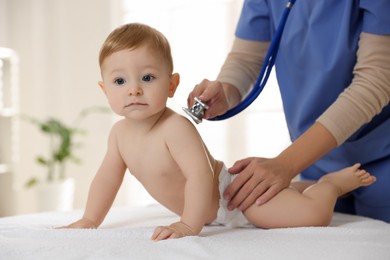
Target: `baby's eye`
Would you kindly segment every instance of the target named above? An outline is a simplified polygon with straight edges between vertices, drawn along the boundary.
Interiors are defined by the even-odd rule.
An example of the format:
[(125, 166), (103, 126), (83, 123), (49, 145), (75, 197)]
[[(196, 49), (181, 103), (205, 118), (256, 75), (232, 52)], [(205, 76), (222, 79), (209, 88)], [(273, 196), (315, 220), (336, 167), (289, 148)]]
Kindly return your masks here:
[(142, 80), (147, 82), (152, 81), (155, 77), (149, 74), (144, 76), (143, 75)]
[(118, 78), (114, 80), (114, 83), (118, 85), (122, 85), (126, 83), (126, 81), (122, 78)]

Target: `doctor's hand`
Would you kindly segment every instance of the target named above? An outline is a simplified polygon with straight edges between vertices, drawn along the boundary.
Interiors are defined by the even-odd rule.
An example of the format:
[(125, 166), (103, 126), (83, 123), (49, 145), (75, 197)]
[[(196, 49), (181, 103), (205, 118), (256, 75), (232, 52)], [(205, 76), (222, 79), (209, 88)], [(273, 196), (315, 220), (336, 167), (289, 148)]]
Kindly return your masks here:
[(265, 203), (271, 199), (284, 188), (288, 187), (291, 181), (290, 174), (288, 173), (290, 169), (275, 158), (271, 159), (250, 157), (236, 162), (229, 170), (229, 174), (239, 174), (226, 189), (223, 195), (225, 199), (229, 201), (228, 208), (230, 210), (237, 208), (241, 211), (245, 210), (254, 203), (261, 205)]
[(212, 118), (224, 114), (228, 110), (237, 105), (241, 98), (239, 91), (232, 85), (227, 83), (223, 83), (219, 81), (211, 81), (204, 79), (200, 84), (196, 85), (192, 92), (188, 95), (187, 104), (190, 109), (194, 103), (194, 98), (197, 97), (202, 101), (206, 103), (209, 107), (205, 112), (204, 119)]

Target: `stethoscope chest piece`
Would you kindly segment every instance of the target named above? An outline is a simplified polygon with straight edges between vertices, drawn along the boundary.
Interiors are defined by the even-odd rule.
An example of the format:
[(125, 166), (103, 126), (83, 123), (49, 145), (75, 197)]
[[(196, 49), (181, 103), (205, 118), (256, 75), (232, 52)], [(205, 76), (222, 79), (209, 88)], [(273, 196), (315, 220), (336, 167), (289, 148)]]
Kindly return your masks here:
[(201, 100), (196, 97), (194, 98), (195, 102), (191, 108), (190, 109), (183, 107), (183, 110), (198, 124), (202, 122), (202, 119), (204, 115), (204, 111), (209, 108), (208, 107), (207, 104), (203, 103)]

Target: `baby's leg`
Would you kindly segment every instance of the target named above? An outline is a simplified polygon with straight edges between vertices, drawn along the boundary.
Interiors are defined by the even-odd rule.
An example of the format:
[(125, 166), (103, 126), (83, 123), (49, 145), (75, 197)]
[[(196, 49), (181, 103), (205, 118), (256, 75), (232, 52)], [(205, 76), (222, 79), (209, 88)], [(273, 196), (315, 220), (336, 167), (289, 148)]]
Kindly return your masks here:
[(292, 188), (296, 190), (301, 193), (307, 188), (312, 185), (318, 182), (316, 181), (293, 181), (292, 183), (291, 181), (289, 188)]
[(261, 206), (253, 205), (244, 212), (245, 215), (250, 222), (259, 227), (266, 228), (275, 228), (305, 226), (325, 226), (329, 224), (332, 217), (335, 204), (338, 197), (359, 187), (371, 185), (375, 181), (375, 177), (363, 170), (359, 170), (359, 163), (355, 165), (330, 174), (325, 175), (316, 183), (310, 186), (301, 193), (297, 190), (293, 189), (287, 189), (283, 190), (267, 203)]
[[(359, 170), (360, 164), (356, 164), (352, 166), (342, 169), (342, 170), (327, 174), (321, 177), (318, 184), (323, 183), (331, 184), (336, 190), (338, 197), (339, 197), (360, 187), (364, 186), (368, 186), (375, 182), (376, 178), (369, 173), (364, 170)], [(305, 190), (303, 193), (307, 192)]]

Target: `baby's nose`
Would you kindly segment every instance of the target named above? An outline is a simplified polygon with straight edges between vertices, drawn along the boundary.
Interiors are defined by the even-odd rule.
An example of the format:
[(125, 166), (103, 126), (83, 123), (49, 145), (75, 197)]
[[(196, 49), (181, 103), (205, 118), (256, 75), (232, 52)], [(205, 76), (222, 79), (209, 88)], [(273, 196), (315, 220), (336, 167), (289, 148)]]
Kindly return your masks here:
[(138, 87), (130, 87), (128, 91), (128, 95), (131, 96), (139, 96), (143, 94), (142, 89)]

